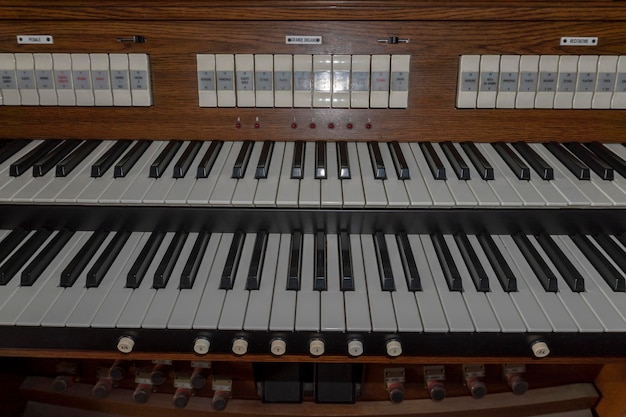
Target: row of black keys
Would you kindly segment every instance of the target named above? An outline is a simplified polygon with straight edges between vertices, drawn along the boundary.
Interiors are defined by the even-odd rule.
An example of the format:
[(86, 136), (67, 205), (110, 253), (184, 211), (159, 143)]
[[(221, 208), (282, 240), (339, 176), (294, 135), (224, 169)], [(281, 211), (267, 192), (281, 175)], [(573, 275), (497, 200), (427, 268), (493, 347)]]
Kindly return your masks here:
[[(5, 261), (0, 268), (0, 285), (6, 285), (48, 239), (52, 232), (45, 230), (35, 231), (19, 249), (14, 251), (30, 234), (24, 229), (16, 229), (0, 242), (0, 262)], [(325, 233), (320, 231), (315, 234), (314, 290), (327, 290), (327, 256), (339, 256), (341, 291), (355, 290), (349, 234), (344, 231), (339, 234), (339, 254), (327, 254)], [(596, 246), (584, 235), (576, 234), (571, 238), (614, 291), (626, 292), (626, 282), (623, 276)], [(20, 285), (29, 286), (35, 282), (72, 237), (73, 231), (60, 231), (22, 271)], [(550, 236), (542, 233), (535, 237), (573, 292), (584, 291), (584, 278), (568, 259)], [(60, 287), (71, 287), (101, 246), (110, 232), (96, 230), (61, 274)], [(557, 278), (525, 234), (514, 234), (513, 238), (545, 290), (549, 292), (558, 292)], [(517, 279), (489, 234), (480, 233), (477, 238), (494, 271), (503, 290), (509, 292), (517, 291)], [(131, 232), (121, 231), (115, 234), (87, 274), (86, 283), (87, 288), (98, 286), (121, 251)], [(126, 287), (139, 288), (165, 236), (165, 232), (156, 231), (151, 234), (128, 273)], [(477, 291), (486, 292), (490, 290), (489, 279), (466, 235), (458, 232), (454, 237)], [(152, 287), (158, 289), (166, 286), (188, 236), (187, 232), (180, 231), (175, 234), (154, 275)], [(463, 291), (461, 276), (443, 236), (438, 232), (430, 236), (450, 291)], [(192, 288), (211, 234), (203, 230), (198, 236), (180, 278), (179, 289)], [(401, 232), (395, 235), (409, 291), (418, 291), (422, 289), (417, 265), (406, 234)], [(246, 233), (238, 231), (234, 235), (220, 280), (220, 289), (232, 289), (239, 264)], [(257, 232), (247, 277), (246, 290), (257, 290), (260, 285), (262, 268), (267, 242), (267, 232)], [(302, 257), (302, 232), (292, 233), (286, 288), (296, 291), (301, 289)], [(396, 287), (384, 233), (374, 234), (382, 290), (395, 291)], [(606, 234), (592, 237), (622, 271), (626, 273), (626, 259), (623, 249)], [(626, 246), (626, 233), (617, 237)]]
[[(32, 167), (34, 176), (43, 176), (56, 166), (56, 176), (66, 177), (99, 145), (101, 141), (49, 140), (43, 142), (10, 166), (10, 176), (20, 176)], [(577, 179), (589, 181), (592, 170), (602, 179), (609, 180), (614, 179), (614, 170), (626, 178), (626, 161), (599, 143), (560, 143), (553, 142), (545, 144), (546, 148), (568, 168)], [(531, 168), (544, 180), (554, 179), (554, 169), (525, 142), (510, 144), (494, 142), (493, 146), (519, 180), (530, 180)], [(125, 177), (150, 145), (150, 141), (139, 141), (129, 149), (131, 141), (117, 141), (91, 168), (91, 177), (101, 177), (114, 165), (114, 178)], [(441, 180), (447, 179), (446, 169), (433, 146), (440, 146), (457, 177), (462, 180), (470, 180), (470, 168), (463, 157), (451, 142), (436, 144), (421, 142), (420, 146), (434, 178)], [(494, 179), (494, 169), (473, 142), (463, 142), (461, 146), (483, 181)], [(171, 141), (150, 165), (150, 177), (157, 178), (162, 176), (182, 145), (181, 141)], [(182, 178), (186, 175), (203, 142), (192, 141), (174, 165), (173, 178)], [(397, 141), (388, 143), (397, 178), (401, 180), (410, 179), (409, 168), (402, 150)], [(255, 142), (244, 141), (232, 170), (232, 178), (244, 178)], [(197, 167), (197, 178), (206, 178), (209, 174), (222, 145), (222, 141), (213, 141)], [(387, 179), (389, 169), (385, 166), (378, 142), (369, 142), (368, 146), (375, 179)], [(294, 146), (291, 170), (291, 179), (302, 179), (304, 174), (305, 142), (297, 141)], [(265, 141), (255, 170), (255, 179), (267, 178), (273, 147), (273, 141)], [(346, 142), (336, 142), (339, 179), (350, 179), (350, 164)], [(327, 173), (326, 142), (317, 142), (315, 153), (315, 179), (326, 179)], [(26, 146), (27, 141), (5, 141), (0, 144), (0, 164)]]

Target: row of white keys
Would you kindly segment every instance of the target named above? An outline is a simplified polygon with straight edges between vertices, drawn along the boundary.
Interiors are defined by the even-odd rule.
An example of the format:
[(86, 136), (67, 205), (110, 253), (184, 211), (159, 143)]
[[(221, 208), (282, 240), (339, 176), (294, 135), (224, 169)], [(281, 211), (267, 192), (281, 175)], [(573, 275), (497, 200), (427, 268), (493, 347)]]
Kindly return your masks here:
[[(175, 265), (171, 272), (170, 277), (164, 288), (157, 289), (154, 297), (140, 327), (147, 328), (165, 329), (178, 298), (180, 292), (179, 287), (181, 275), (198, 237), (198, 233), (189, 233), (186, 238)], [(153, 279), (147, 276), (143, 279)], [(158, 262), (162, 261), (159, 258)]]
[(283, 159), (276, 197), (276, 206), (283, 207), (298, 207), (298, 199), (300, 183), (300, 179), (291, 179), (291, 171), (295, 142), (286, 142), (284, 152)]
[(274, 295), (269, 323), (269, 331), (294, 331), (296, 309), (296, 291), (291, 291), (286, 289), (287, 275), (289, 265), (291, 234), (281, 234), (278, 259), (274, 285)]
[(414, 293), (409, 291), (398, 245), (395, 235), (389, 234), (385, 236), (395, 284), (395, 291), (391, 292), (392, 299), (398, 328), (399, 332), (419, 332), (423, 331), (422, 320), (421, 320)]
[[(348, 142), (346, 146), (347, 147), (351, 178), (349, 179), (341, 180), (341, 182), (343, 193), (343, 208), (361, 208), (365, 207), (366, 201), (363, 186), (363, 182), (359, 159), (359, 154), (357, 150), (357, 144), (353, 142)], [(369, 161), (369, 155), (367, 157)]]
[(248, 303), (248, 307), (244, 324), (244, 330), (260, 330), (265, 331), (269, 329), (269, 320), (272, 308), (276, 273), (279, 254), (280, 240), (281, 234), (273, 233), (268, 235), (259, 289), (251, 292)]
[(163, 204), (168, 195), (173, 188), (177, 186), (179, 180), (173, 177), (173, 166), (183, 154), (189, 143), (188, 141), (182, 143), (178, 150), (175, 154), (162, 176), (158, 178), (151, 178), (152, 182), (142, 201), (145, 204)]
[(337, 143), (326, 143), (326, 162), (327, 178), (321, 181), (321, 206), (327, 208), (341, 208), (343, 203), (342, 190), (342, 180), (339, 179), (338, 175), (338, 166)]
[[(478, 206), (485, 207), (496, 207), (501, 205), (500, 201), (497, 197), (487, 181), (482, 179), (474, 169), (471, 174), (471, 179), (466, 181), (465, 181), (475, 196)], [(459, 143), (452, 143), (452, 146), (456, 147), (457, 152), (461, 155), (465, 154)], [(450, 175), (457, 178), (455, 173), (451, 170)], [(450, 162), (446, 158), (446, 162)]]
[(314, 290), (315, 253), (316, 255), (315, 240), (315, 235), (311, 234), (304, 234), (302, 237), (301, 276), (301, 282), (300, 289), (297, 293), (295, 331), (320, 331), (320, 291)]
[(298, 204), (300, 208), (319, 208), (321, 203), (321, 182), (326, 180), (320, 180), (315, 178), (316, 163), (315, 165), (316, 146), (316, 142), (307, 142), (305, 145), (305, 152), (304, 173), (303, 177), (300, 181)]
[(279, 183), (283, 169), (285, 149), (286, 142), (276, 142), (273, 146), (269, 169), (267, 173), (267, 178), (259, 181), (254, 198), (254, 205), (257, 207), (275, 207), (276, 205)]
[[(485, 143), (477, 143), (476, 147), (491, 163), (494, 173), (494, 179), (486, 181), (499, 199), (501, 206), (506, 207), (519, 207), (525, 204), (518, 190), (517, 183), (522, 181), (518, 180), (508, 166), (501, 159), (491, 144)], [(524, 188), (525, 184), (520, 184)], [(528, 189), (526, 186), (526, 190), (528, 195)]]
[(418, 143), (413, 142), (409, 144), (413, 156), (421, 172), (421, 175), (429, 192), (434, 207), (451, 207), (455, 206), (455, 200), (444, 180), (436, 180), (430, 171), (429, 166)]
[(198, 255), (203, 257), (198, 270), (192, 288), (180, 289), (176, 302), (167, 324), (167, 328), (178, 329), (192, 329), (197, 310), (204, 294), (213, 264), (215, 261), (220, 242), (221, 234), (212, 232), (204, 254)]
[(262, 141), (261, 142), (253, 143), (253, 147), (249, 158), (244, 177), (237, 180), (235, 188), (232, 196), (231, 203), (233, 206), (242, 207), (254, 207), (254, 199), (258, 185), (261, 181), (255, 178), (256, 168), (256, 164), (259, 159), (263, 145)]
[(389, 208), (405, 208), (409, 206), (410, 202), (406, 187), (405, 180), (398, 179), (397, 173), (393, 162), (389, 148), (384, 142), (379, 148), (385, 167), (386, 167), (387, 179), (382, 181), (384, 186), (387, 197), (388, 205)]
[(233, 233), (224, 233), (219, 240), (219, 244), (216, 251), (214, 260), (211, 266), (210, 273), (196, 312), (192, 327), (195, 329), (203, 329), (216, 330), (218, 325), (226, 292), (227, 291), (219, 288), (222, 274), (234, 235)]
[(338, 244), (337, 235), (327, 235), (328, 291), (322, 292), (322, 314), (326, 316), (322, 330), (339, 331), (345, 331), (372, 332), (372, 322), (370, 313), (361, 238), (357, 235), (353, 235), (349, 238), (352, 258), (352, 270), (354, 282), (354, 290), (341, 292), (340, 288)]
[(381, 282), (375, 247), (372, 234), (362, 234), (361, 239), (369, 304), (373, 331), (393, 332), (397, 332), (397, 325), (391, 293), (381, 289)]
[(34, 178), (29, 170), (23, 173), (22, 175), (15, 177), (10, 176), (10, 165), (14, 162), (18, 160), (27, 153), (40, 145), (44, 141), (36, 140), (30, 143), (13, 156), (15, 157), (10, 158), (3, 164), (3, 168), (0, 172), (0, 176), (4, 179), (0, 185), (0, 201), (5, 202), (11, 202), (12, 197), (16, 194)]
[(197, 181), (203, 180), (196, 178), (197, 174), (197, 168), (211, 143), (211, 141), (207, 141), (202, 143), (197, 154), (184, 177), (176, 179), (175, 183), (171, 188), (165, 199), (164, 204), (174, 206), (183, 205), (187, 205), (189, 196)]
[(455, 240), (452, 235), (446, 234), (444, 238), (462, 279), (463, 290), (461, 293), (468, 311), (474, 324), (476, 331), (481, 332), (499, 332), (501, 329), (490, 305), (487, 300), (485, 293), (477, 291), (473, 281), (470, 276), (469, 272)]
[[(388, 202), (383, 181), (374, 178), (372, 165), (367, 143), (365, 142), (358, 142), (356, 144), (362, 184), (365, 198), (365, 208), (383, 208), (387, 206)], [(350, 161), (352, 166), (355, 165), (351, 157)], [(349, 181), (354, 181), (354, 178)]]
[(424, 173), (421, 171), (416, 162), (409, 144), (405, 142), (399, 144), (405, 158), (410, 174), (410, 179), (404, 180), (405, 186), (410, 203), (410, 207), (429, 207), (433, 206), (433, 200), (432, 200), (424, 179)]
[(201, 206), (207, 206), (214, 189), (220, 178), (220, 174), (224, 166), (233, 145), (233, 142), (224, 142), (221, 147), (219, 152), (215, 160), (212, 168), (207, 178), (198, 178), (187, 198), (188, 205)]
[(497, 319), (502, 332), (525, 332), (527, 329), (523, 321), (513, 303), (509, 294), (504, 291), (492, 267), (475, 235), (467, 235), (468, 239), (487, 275), (490, 285), (490, 291), (486, 292), (485, 295)]
[(55, 178), (55, 168), (53, 167), (44, 176), (35, 177), (26, 172), (23, 176), (30, 176), (31, 178), (29, 182), (24, 185), (18, 192), (11, 197), (11, 202), (19, 203), (32, 202), (32, 198), (43, 189), (47, 187)]
[[(156, 149), (151, 158), (143, 165), (136, 164), (133, 168), (136, 175), (133, 176), (132, 182), (129, 182), (128, 186), (120, 196), (118, 196), (119, 201), (118, 204), (142, 204), (144, 199), (150, 188), (154, 184), (156, 179), (150, 177), (150, 169), (151, 165), (158, 156), (167, 146), (167, 142), (158, 142), (156, 145)], [(102, 201), (108, 197), (112, 199), (116, 198), (112, 196), (109, 188), (104, 194)], [(120, 179), (118, 178), (113, 180), (113, 185), (117, 184)], [(153, 147), (151, 146), (144, 154), (148, 153)], [(132, 169), (130, 174), (132, 174)]]
[(513, 259), (513, 261), (521, 273), (521, 277), (525, 282), (528, 288), (534, 296), (545, 316), (550, 323), (553, 330), (557, 332), (576, 332), (580, 330), (555, 292), (546, 292), (518, 247), (511, 236), (505, 235), (501, 235), (500, 239)]
[(431, 239), (429, 235), (420, 235), (421, 242), (428, 262), (436, 290), (447, 320), (450, 332), (471, 332), (475, 330), (469, 313), (462, 297), (461, 292), (456, 292), (450, 291), (448, 287)]
[(623, 293), (614, 292), (598, 272), (591, 264), (568, 235), (554, 236), (556, 243), (572, 263), (577, 267), (579, 271), (584, 272), (585, 280), (585, 290), (582, 294), (583, 298), (604, 326), (607, 332), (621, 332), (626, 331), (626, 298)]
[(469, 181), (459, 180), (451, 166), (447, 158), (440, 147), (434, 145), (433, 149), (436, 152), (445, 168), (447, 178), (444, 182), (448, 187), (455, 201), (455, 207), (474, 207), (478, 205), (478, 203), (473, 193), (468, 184)]

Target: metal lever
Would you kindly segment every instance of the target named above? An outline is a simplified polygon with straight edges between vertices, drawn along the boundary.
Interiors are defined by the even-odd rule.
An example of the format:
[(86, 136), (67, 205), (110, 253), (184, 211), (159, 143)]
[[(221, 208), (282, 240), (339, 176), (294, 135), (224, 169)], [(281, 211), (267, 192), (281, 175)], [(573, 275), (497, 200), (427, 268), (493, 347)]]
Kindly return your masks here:
[(405, 43), (409, 43), (410, 40), (408, 39), (402, 39), (396, 36), (392, 36), (384, 39), (378, 39), (378, 42), (383, 43), (392, 44)]
[(145, 43), (147, 39), (143, 36), (135, 35), (131, 37), (120, 38), (116, 38), (117, 42), (122, 43)]

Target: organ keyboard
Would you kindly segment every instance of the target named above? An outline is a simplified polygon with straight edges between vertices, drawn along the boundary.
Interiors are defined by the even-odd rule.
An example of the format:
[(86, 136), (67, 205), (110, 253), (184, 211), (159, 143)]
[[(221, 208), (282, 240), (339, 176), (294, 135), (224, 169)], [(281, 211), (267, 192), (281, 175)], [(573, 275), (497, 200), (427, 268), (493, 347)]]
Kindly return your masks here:
[[(497, 392), (524, 393), (526, 367), (531, 390), (580, 381), (593, 382), (605, 397), (594, 410), (600, 416), (618, 415), (626, 406), (610, 387), (624, 387), (623, 352), (626, 341), (626, 149), (622, 139), (626, 77), (626, 9), (618, 2), (469, 2), (347, 1), (183, 2), (174, 5), (157, 0), (89, 4), (73, 0), (51, 0), (43, 7), (30, 0), (7, 0), (0, 11), (0, 354), (24, 366), (5, 373), (57, 377), (51, 387), (68, 393), (50, 397), (39, 379), (28, 378), (22, 388), (30, 397), (64, 405), (79, 379), (96, 385), (95, 396), (135, 386), (134, 402), (146, 402), (152, 390), (174, 395), (176, 408), (210, 395), (214, 411), (224, 409), (229, 398), (274, 403), (313, 401), (321, 403), (392, 400), (427, 398), (442, 400), (447, 382), (452, 396), (484, 397), (487, 382)], [(559, 391), (560, 407), (546, 405), (545, 412), (595, 406), (593, 386), (576, 387), (576, 402)], [(212, 390), (189, 385), (198, 368), (213, 380)], [(104, 360), (123, 360), (131, 380), (113, 379), (119, 369)], [(280, 416), (286, 409), (268, 407), (262, 412)], [(165, 365), (172, 371), (154, 379), (151, 375)], [(378, 415), (405, 413), (382, 407)], [(518, 404), (507, 412), (530, 413)], [(537, 369), (551, 365), (554, 376)], [(58, 357), (81, 363), (54, 362)]]

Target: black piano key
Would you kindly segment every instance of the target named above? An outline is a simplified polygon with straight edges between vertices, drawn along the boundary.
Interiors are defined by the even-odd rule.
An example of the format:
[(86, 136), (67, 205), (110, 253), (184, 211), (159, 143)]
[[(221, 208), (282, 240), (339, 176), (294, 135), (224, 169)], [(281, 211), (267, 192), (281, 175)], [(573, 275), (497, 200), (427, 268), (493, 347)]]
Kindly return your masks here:
[(396, 235), (396, 239), (399, 247), (400, 256), (406, 279), (408, 288), (411, 291), (422, 291), (421, 281), (415, 259), (406, 233), (402, 232)]
[(569, 236), (593, 266), (599, 273), (612, 290), (616, 292), (626, 292), (626, 281), (622, 275), (604, 255), (597, 249), (593, 243), (588, 240), (586, 236), (579, 234)]
[(135, 289), (139, 287), (157, 251), (165, 236), (165, 232), (156, 231), (151, 234), (127, 275), (126, 287)]
[(302, 236), (301, 232), (297, 231), (292, 234), (291, 238), (290, 255), (286, 289), (288, 290), (299, 291), (301, 283)]
[(315, 154), (315, 179), (327, 179), (326, 152), (326, 142), (318, 141), (315, 146), (316, 147)]
[(517, 178), (520, 180), (530, 180), (530, 169), (506, 143), (497, 142), (491, 144), (497, 152), (509, 167)]
[(212, 141), (207, 151), (201, 160), (197, 169), (197, 178), (207, 178), (223, 145), (223, 141)]
[(305, 144), (303, 141), (296, 141), (294, 145), (294, 150), (292, 162), (291, 175), (291, 179), (302, 179), (304, 174), (304, 170)]
[(601, 178), (604, 180), (614, 180), (614, 173), (613, 168), (602, 159), (580, 143), (571, 142), (564, 145), (568, 148), (567, 149), (592, 170)]
[(190, 289), (193, 287), (197, 274), (210, 239), (211, 233), (207, 231), (201, 231), (198, 236), (183, 270), (180, 281), (179, 289)]
[(464, 233), (456, 233), (454, 237), (465, 264), (474, 283), (476, 290), (480, 292), (486, 292), (490, 291), (490, 286), (488, 277), (473, 248), (467, 237)]
[(91, 177), (97, 178), (103, 176), (118, 159), (131, 144), (133, 142), (125, 140), (121, 140), (123, 141), (118, 141), (106, 151), (104, 155), (97, 160), (91, 167)]
[(373, 170), (374, 178), (377, 179), (383, 180), (387, 179), (386, 170), (382, 156), (379, 146), (378, 142), (368, 142), (368, 146), (369, 150), (370, 158)]
[(513, 239), (536, 276), (546, 292), (558, 292), (558, 283), (556, 277), (553, 272), (546, 263), (540, 254), (530, 241), (526, 235), (519, 233), (512, 236)]
[(64, 177), (68, 175), (90, 154), (101, 144), (101, 140), (88, 140), (79, 145), (77, 149), (56, 165), (56, 177)]
[(183, 153), (174, 166), (173, 174), (173, 178), (184, 178), (190, 168), (192, 163), (199, 151), (202, 145), (202, 141), (193, 141), (188, 144)]
[(17, 228), (7, 235), (0, 243), (0, 263), (15, 250), (20, 243), (28, 236), (29, 232), (21, 228)]
[(561, 144), (556, 142), (544, 143), (544, 146), (579, 180), (590, 180), (590, 169), (584, 163), (579, 160)]
[(44, 176), (60, 162), (70, 154), (82, 142), (77, 140), (69, 140), (65, 141), (39, 160), (33, 166), (33, 176), (36, 177)]
[(272, 141), (265, 141), (262, 147), (260, 156), (257, 165), (255, 173), (255, 179), (262, 179), (267, 178), (270, 166), (274, 142)]
[(237, 231), (234, 235), (222, 274), (219, 288), (229, 290), (233, 288), (234, 282), (245, 237), (244, 233), (241, 231)]
[(20, 286), (31, 286), (37, 280), (52, 261), (61, 251), (74, 234), (74, 231), (59, 231), (56, 235), (22, 271)]
[(345, 231), (341, 231), (339, 237), (339, 248), (341, 260), (340, 267), (341, 268), (340, 275), (340, 287), (341, 291), (351, 291), (355, 290), (352, 264), (350, 242), (349, 234)]
[(482, 233), (476, 236), (502, 287), (505, 292), (517, 292), (517, 281), (515, 276), (490, 235)]
[(603, 234), (598, 234), (600, 235), (593, 236), (594, 240), (599, 244), (602, 249), (621, 270), (626, 273), (626, 252), (621, 248), (619, 244), (613, 240), (607, 235)]
[(395, 291), (395, 284), (386, 241), (384, 234), (381, 231), (374, 234), (374, 241), (375, 245), (381, 283), (381, 289), (384, 291)]
[(247, 277), (246, 290), (258, 290), (260, 287), (263, 264), (267, 242), (267, 232), (261, 230), (256, 236), (252, 255)]
[(244, 177), (245, 173), (254, 144), (254, 142), (250, 141), (244, 141), (236, 159), (232, 172), (232, 178), (239, 179)]
[(34, 165), (38, 161), (62, 142), (59, 140), (45, 140), (16, 161), (10, 165), (10, 176), (20, 176)]
[(441, 267), (447, 284), (450, 291), (463, 291), (462, 282), (460, 274), (442, 234), (438, 233), (431, 234), (431, 239)]
[(420, 142), (419, 145), (422, 151), (433, 176), (437, 180), (446, 180), (447, 177), (445, 167), (442, 162), (435, 150), (433, 146), (430, 142)]
[(484, 180), (494, 180), (494, 172), (493, 168), (489, 162), (484, 156), (473, 142), (462, 142), (461, 146), (474, 166), (478, 173), (480, 177)]
[(410, 174), (408, 165), (399, 143), (395, 141), (388, 143), (391, 156), (396, 172), (397, 176), (399, 180), (405, 180), (410, 179)]
[(347, 142), (337, 142), (338, 167), (339, 179), (351, 179), (350, 165), (349, 161), (349, 157), (347, 147)]
[(169, 245), (163, 258), (158, 266), (154, 276), (152, 288), (157, 289), (165, 288), (171, 276), (171, 274), (177, 262), (188, 235), (188, 233), (183, 231), (176, 232)]
[(51, 234), (52, 232), (45, 230), (39, 230), (32, 235), (18, 250), (14, 252), (0, 268), (0, 285), (6, 285), (28, 261), (41, 247)]
[(141, 157), (146, 150), (151, 146), (151, 142), (142, 140), (134, 144), (124, 155), (114, 167), (114, 178), (118, 178), (125, 177), (130, 171)]
[(12, 140), (10, 141), (6, 141), (2, 148), (0, 150), (0, 164), (4, 163), (7, 160), (13, 156), (27, 145), (30, 142), (26, 140)]
[(315, 244), (316, 252), (315, 261), (314, 290), (321, 291), (327, 290), (327, 280), (326, 257), (326, 238), (324, 232), (318, 231), (315, 236)]
[(550, 180), (554, 179), (554, 171), (552, 167), (532, 148), (528, 144), (524, 142), (517, 142), (512, 145), (524, 159), (543, 180)]
[(570, 288), (574, 292), (582, 292), (585, 290), (584, 279), (580, 273), (558, 246), (550, 236), (545, 233), (541, 233), (535, 236), (538, 242), (544, 251), (548, 256), (559, 272)]
[(596, 142), (586, 143), (585, 146), (602, 159), (612, 167), (617, 172), (624, 177), (626, 177), (626, 161), (606, 147), (600, 143)]
[(166, 171), (167, 167), (174, 157), (181, 146), (183, 142), (179, 141), (170, 141), (151, 164), (149, 172), (149, 178), (160, 178)]
[(443, 142), (439, 144), (443, 151), (458, 179), (463, 180), (470, 180), (470, 172), (469, 168), (464, 160), (454, 145), (450, 142)]
[(87, 274), (86, 287), (89, 288), (98, 287), (124, 246), (131, 234), (131, 232), (123, 231), (119, 231), (111, 240)]
[(95, 231), (89, 239), (63, 271), (60, 278), (60, 287), (71, 287), (78, 278), (89, 262), (90, 262), (100, 246), (102, 245), (109, 233), (110, 232), (101, 230), (99, 231)]

